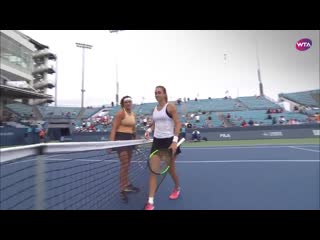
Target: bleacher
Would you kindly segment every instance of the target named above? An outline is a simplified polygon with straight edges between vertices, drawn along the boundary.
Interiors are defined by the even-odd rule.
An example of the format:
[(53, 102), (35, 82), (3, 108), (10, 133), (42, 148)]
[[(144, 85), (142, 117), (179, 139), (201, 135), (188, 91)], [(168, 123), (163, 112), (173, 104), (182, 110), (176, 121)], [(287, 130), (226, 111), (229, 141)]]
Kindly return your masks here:
[(81, 116), (80, 117), (81, 119), (85, 119), (90, 117), (99, 112), (102, 108), (85, 108)]
[(26, 117), (24, 118), (30, 117), (33, 111), (33, 107), (32, 106), (20, 103), (10, 103), (12, 104), (7, 104), (6, 107), (7, 108), (11, 111), (20, 116), (21, 117)]
[(296, 112), (290, 112), (286, 111), (282, 113), (271, 114), (276, 117), (277, 117), (277, 120), (280, 116), (284, 116), (286, 120), (295, 119), (301, 122), (306, 123), (308, 122), (308, 116), (304, 114)]
[[(303, 123), (308, 123), (308, 113), (303, 114), (296, 112), (287, 112), (279, 105), (265, 97), (249, 96), (234, 98), (222, 98), (204, 99), (190, 100), (185, 102), (181, 101), (179, 105), (176, 101), (172, 101), (176, 106), (181, 123), (189, 122), (198, 127), (207, 127), (206, 119), (211, 115), (213, 127), (223, 127), (223, 118), (219, 118), (220, 113), (225, 117), (228, 113), (232, 116), (228, 125), (240, 126), (243, 119), (247, 122), (251, 119), (261, 125), (272, 125), (272, 119), (267, 119), (267, 109), (282, 109), (283, 113), (272, 113), (272, 117), (274, 117), (278, 120), (280, 116), (284, 116), (286, 120), (295, 119)], [(102, 131), (111, 130), (112, 124), (96, 123), (94, 119), (89, 119), (93, 116), (103, 110), (107, 111), (109, 116), (114, 116), (121, 109), (121, 105), (106, 108), (98, 107), (94, 108), (92, 107), (83, 109), (79, 107), (63, 107), (41, 106), (36, 106), (41, 114), (42, 120), (55, 119), (72, 119), (74, 126), (81, 128), (83, 120), (88, 121), (97, 126), (97, 131)], [(141, 118), (151, 117), (154, 108), (158, 102), (150, 102), (152, 103), (134, 104), (133, 109), (137, 117), (137, 129), (145, 129), (144, 125), (139, 122)], [(307, 106), (318, 104), (316, 96), (320, 94), (319, 90), (286, 94), (288, 96), (302, 104), (309, 104)], [(13, 103), (5, 105), (8, 109), (22, 118), (30, 117), (33, 112), (33, 106), (20, 103)], [(196, 122), (195, 115), (200, 115), (200, 121)], [(189, 117), (193, 114), (193, 118)]]
[[(261, 124), (266, 125), (270, 125), (272, 124), (272, 120), (270, 119), (265, 119), (269, 116), (268, 115), (266, 112), (266, 110), (247, 110), (245, 111), (241, 111), (227, 112), (229, 113), (231, 117), (230, 122), (234, 124), (236, 126), (240, 126), (243, 120), (244, 120), (247, 122), (251, 119), (255, 122), (259, 123), (261, 126)], [(227, 113), (224, 113), (224, 115), (227, 115)]]
[(283, 93), (279, 94), (279, 97), (282, 97), (297, 103), (304, 106), (315, 107), (320, 107), (320, 96), (319, 98), (320, 93), (320, 89), (316, 89), (318, 90), (307, 91), (290, 93)]
[(153, 102), (151, 103), (145, 103), (137, 105), (135, 105), (134, 104), (133, 109), (137, 115), (151, 115), (153, 111), (153, 110), (157, 103)]
[[(184, 118), (179, 120), (183, 123), (184, 122), (188, 122), (192, 124), (193, 125), (197, 125), (195, 126), (203, 128), (202, 127), (206, 128), (207, 126), (206, 121), (210, 115), (211, 119), (212, 127), (221, 127), (222, 125), (222, 121), (218, 119), (218, 118), (215, 112), (209, 112), (205, 114), (193, 113), (195, 117), (195, 115), (199, 114), (200, 117), (199, 122), (196, 122), (196, 120), (194, 117), (192, 120), (188, 120)], [(190, 116), (190, 113), (189, 114)]]
[(81, 110), (81, 108), (77, 107), (61, 107), (43, 106), (38, 106), (38, 108), (42, 115), (45, 119), (76, 119), (78, 116)]
[[(249, 110), (245, 111), (241, 111), (229, 112), (231, 117), (230, 121), (236, 126), (240, 126), (243, 120), (245, 120), (248, 124), (248, 122), (251, 118), (254, 122), (256, 122), (260, 125), (272, 125), (272, 119), (267, 119), (268, 115), (265, 110)], [(285, 112), (279, 113), (272, 113), (271, 116), (276, 118), (278, 124), (278, 120), (282, 115), (287, 120), (293, 119), (297, 120), (302, 123), (307, 123), (307, 116), (301, 113), (284, 111)]]
[[(121, 108), (121, 106), (119, 105), (117, 106), (112, 107), (109, 111), (109, 115), (114, 116), (115, 116), (115, 115)], [(136, 112), (136, 109), (133, 110)]]
[(22, 124), (18, 122), (10, 121), (8, 122), (6, 122), (6, 126), (8, 126), (16, 128), (27, 128), (28, 126), (29, 125)]
[(314, 116), (316, 114), (320, 114), (320, 108), (315, 108), (313, 109), (307, 109), (303, 111), (306, 115), (310, 116)]
[(199, 112), (197, 111), (206, 112), (215, 112), (232, 111), (243, 110), (246, 108), (236, 99), (226, 98), (215, 98), (213, 99), (198, 99), (197, 101), (193, 100), (191, 100), (181, 104), (186, 111), (189, 112)]
[(275, 103), (262, 96), (247, 96), (245, 97), (238, 97), (237, 99), (249, 109), (252, 110), (260, 110), (272, 108), (271, 109), (281, 108), (282, 107)]

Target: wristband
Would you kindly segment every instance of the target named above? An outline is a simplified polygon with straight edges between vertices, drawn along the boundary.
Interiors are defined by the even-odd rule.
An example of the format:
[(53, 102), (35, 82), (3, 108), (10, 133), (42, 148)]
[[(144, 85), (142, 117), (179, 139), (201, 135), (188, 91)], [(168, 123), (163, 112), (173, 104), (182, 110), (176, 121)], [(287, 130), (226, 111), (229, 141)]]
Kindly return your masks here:
[(178, 137), (176, 136), (173, 137), (173, 142), (177, 143), (178, 141)]

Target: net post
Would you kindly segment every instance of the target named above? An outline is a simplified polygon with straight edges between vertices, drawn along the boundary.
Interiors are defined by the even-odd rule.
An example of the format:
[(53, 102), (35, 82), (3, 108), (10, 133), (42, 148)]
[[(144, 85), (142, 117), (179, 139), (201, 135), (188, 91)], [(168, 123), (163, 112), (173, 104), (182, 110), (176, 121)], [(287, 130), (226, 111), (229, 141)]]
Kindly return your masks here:
[(43, 156), (45, 144), (40, 144), (37, 148), (38, 153), (36, 156), (36, 164), (35, 185), (35, 189), (36, 193), (35, 198), (35, 210), (44, 210), (45, 208), (44, 200), (45, 190), (45, 175), (44, 177), (45, 171), (45, 167), (44, 158)]

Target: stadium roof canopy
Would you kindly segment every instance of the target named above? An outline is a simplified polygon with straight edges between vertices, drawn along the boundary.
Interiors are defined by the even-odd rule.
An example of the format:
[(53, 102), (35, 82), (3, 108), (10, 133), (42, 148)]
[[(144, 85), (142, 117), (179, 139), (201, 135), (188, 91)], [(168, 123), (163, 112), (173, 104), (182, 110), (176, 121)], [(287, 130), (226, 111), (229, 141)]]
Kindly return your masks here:
[(26, 39), (35, 46), (37, 50), (40, 50), (49, 48), (49, 47), (43, 44), (42, 44), (35, 40), (23, 33), (19, 31), (15, 30), (15, 32), (21, 36)]
[(40, 93), (28, 90), (10, 86), (2, 85), (0, 85), (0, 95), (3, 97), (9, 98), (13, 98), (36, 99), (51, 99), (52, 97), (51, 95)]

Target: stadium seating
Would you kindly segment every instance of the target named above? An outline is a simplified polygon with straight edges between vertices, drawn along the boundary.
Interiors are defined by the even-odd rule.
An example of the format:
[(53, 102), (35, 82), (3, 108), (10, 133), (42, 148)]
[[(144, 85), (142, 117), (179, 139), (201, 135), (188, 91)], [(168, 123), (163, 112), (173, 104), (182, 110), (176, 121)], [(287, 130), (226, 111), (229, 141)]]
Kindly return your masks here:
[[(267, 119), (268, 113), (267, 115), (266, 110), (248, 110), (246, 111), (241, 111), (229, 112), (231, 116), (231, 122), (236, 126), (240, 126), (242, 121), (245, 120), (248, 124), (248, 122), (251, 118), (254, 122), (256, 122), (260, 125), (272, 125), (272, 119)], [(307, 122), (307, 116), (303, 114), (294, 112), (289, 112), (285, 111), (281, 113), (272, 113), (271, 116), (276, 118), (277, 119), (277, 123), (278, 125), (278, 120), (280, 116), (284, 116), (285, 120), (295, 119), (302, 123), (303, 122)], [(227, 114), (226, 112), (225, 115)]]
[[(244, 96), (233, 99), (231, 98), (215, 98), (191, 100), (187, 101), (173, 102), (176, 106), (181, 123), (188, 122), (199, 127), (207, 127), (206, 121), (209, 116), (211, 116), (213, 127), (227, 127), (223, 124), (228, 122), (228, 126), (240, 126), (243, 119), (247, 122), (251, 119), (260, 125), (272, 125), (272, 119), (267, 119), (267, 109), (283, 109), (282, 113), (272, 113), (271, 115), (277, 119), (277, 124), (280, 116), (284, 116), (287, 121), (291, 119), (297, 120), (301, 123), (307, 123), (310, 115), (319, 112), (319, 108), (308, 108), (304, 113), (286, 111), (279, 105), (267, 97), (255, 96)], [(74, 123), (75, 128), (82, 129), (82, 120), (88, 121), (95, 125), (98, 131), (110, 131), (113, 124), (97, 123), (93, 117), (103, 110), (107, 110), (106, 114), (113, 117), (121, 109), (120, 105), (106, 108), (100, 107), (93, 107), (82, 109), (79, 107), (66, 107), (36, 106), (42, 115), (43, 120), (53, 119), (57, 118), (62, 119), (72, 119)], [(281, 94), (285, 96), (307, 106), (319, 106), (319, 98), (317, 98), (320, 92), (319, 90), (302, 92)], [(143, 125), (140, 119), (150, 118), (154, 108), (157, 104), (156, 102), (148, 102), (150, 103), (136, 104), (133, 105), (133, 110), (136, 114), (137, 125), (137, 129), (145, 129), (144, 123)], [(10, 103), (5, 107), (23, 118), (30, 116), (35, 107), (20, 103)], [(225, 119), (228, 113), (232, 116), (229, 121)], [(198, 123), (195, 118), (196, 115), (201, 116)], [(193, 113), (193, 117), (189, 116)]]
[(8, 104), (5, 106), (13, 112), (22, 117), (30, 117), (33, 111), (33, 107), (32, 106), (20, 103), (10, 103), (12, 104)]
[(283, 97), (287, 99), (297, 103), (301, 105), (312, 107), (320, 107), (320, 101), (319, 99), (320, 91), (319, 89), (317, 90), (307, 91), (301, 92), (287, 93), (283, 93), (279, 94), (279, 97)]
[(81, 112), (79, 117), (82, 119), (85, 119), (90, 117), (95, 114), (101, 110), (101, 108), (85, 108), (83, 112), (82, 111), (82, 115)]
[(259, 110), (271, 108), (275, 109), (276, 108), (281, 108), (279, 105), (272, 102), (266, 98), (264, 97), (258, 96), (260, 97), (251, 96), (247, 96), (249, 97), (238, 97), (237, 99), (249, 109), (254, 110)]
[(55, 118), (64, 119), (76, 119), (78, 116), (81, 110), (81, 108), (77, 107), (61, 107), (43, 106), (38, 106), (38, 108), (41, 113), (45, 119)]

